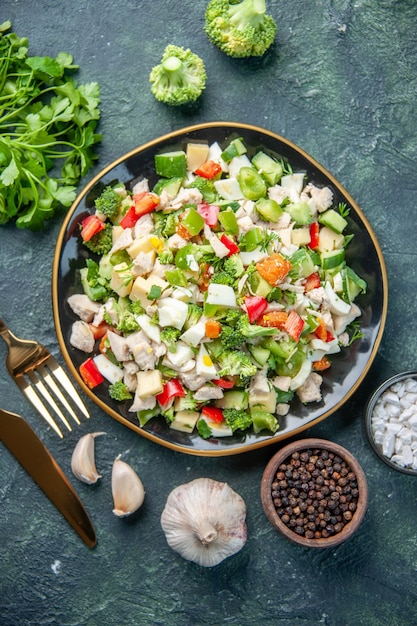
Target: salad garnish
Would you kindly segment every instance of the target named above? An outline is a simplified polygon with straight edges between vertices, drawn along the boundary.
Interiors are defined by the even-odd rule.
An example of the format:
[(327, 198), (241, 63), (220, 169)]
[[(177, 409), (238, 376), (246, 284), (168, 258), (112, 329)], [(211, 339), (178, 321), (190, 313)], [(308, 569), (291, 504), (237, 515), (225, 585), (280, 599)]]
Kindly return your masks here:
[(335, 204), (332, 189), (315, 185), (283, 159), (262, 149), (251, 156), (242, 138), (235, 138), (226, 145), (190, 142), (182, 149), (167, 150), (154, 156), (156, 184), (143, 177), (131, 190), (122, 182), (106, 187), (95, 201), (94, 211), (79, 224), (82, 243), (91, 253), (79, 275), (83, 293), (71, 295), (67, 301), (77, 318), (73, 323), (70, 344), (89, 355), (79, 369), (88, 388), (107, 385), (110, 398), (117, 402), (126, 402), (142, 427), (151, 419), (165, 419), (170, 428), (189, 433), (197, 432), (203, 438), (230, 436), (251, 429), (256, 433), (273, 434), (278, 430), (280, 417), (287, 414), (295, 397), (303, 403), (321, 403), (323, 372), (331, 368), (332, 358), (361, 337), (359, 319), (361, 312), (355, 300), (368, 288), (365, 281), (347, 264), (345, 251), (353, 236), (348, 232), (349, 206)]

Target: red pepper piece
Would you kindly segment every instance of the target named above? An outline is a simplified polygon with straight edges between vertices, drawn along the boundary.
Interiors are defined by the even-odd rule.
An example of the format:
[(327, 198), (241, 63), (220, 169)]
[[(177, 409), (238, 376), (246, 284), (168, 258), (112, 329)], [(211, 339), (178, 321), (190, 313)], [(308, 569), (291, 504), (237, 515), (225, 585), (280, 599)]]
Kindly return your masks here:
[(104, 378), (99, 371), (92, 357), (89, 357), (85, 362), (81, 364), (79, 370), (80, 374), (87, 386), (91, 389), (93, 389), (104, 381)]
[(135, 225), (138, 220), (140, 216), (136, 212), (135, 206), (133, 205), (132, 205), (124, 216), (120, 222), (120, 227), (121, 225), (124, 229), (127, 228), (131, 228)]
[(327, 357), (323, 356), (319, 361), (314, 361), (312, 364), (313, 370), (318, 371), (323, 371), (331, 367), (331, 363)]
[(309, 227), (310, 233), (310, 243), (308, 244), (310, 248), (314, 250), (318, 247), (319, 243), (319, 223), (317, 222), (312, 222)]
[(267, 307), (268, 303), (266, 299), (260, 296), (246, 296), (245, 299), (245, 304), (249, 319), (251, 323), (255, 322), (263, 314)]
[(208, 226), (212, 228), (216, 226), (218, 222), (218, 215), (221, 207), (205, 203), (202, 203), (197, 205), (197, 211), (203, 218), (205, 222)]
[(170, 400), (171, 400), (175, 397), (184, 397), (186, 394), (184, 389), (178, 379), (171, 379), (165, 383), (162, 392), (155, 397), (159, 403), (161, 407), (166, 406)]
[(222, 409), (214, 407), (206, 406), (202, 408), (202, 414), (204, 415), (213, 421), (217, 423), (223, 422), (224, 418), (224, 417)]
[(94, 235), (98, 233), (105, 228), (105, 224), (95, 215), (91, 215), (82, 220), (81, 224), (82, 228), (81, 233), (82, 240), (86, 242), (90, 240)]
[(318, 272), (314, 272), (305, 279), (304, 288), (305, 288), (305, 292), (308, 292), (321, 286), (320, 276), (319, 276)]
[(219, 175), (222, 171), (221, 166), (217, 163), (211, 160), (209, 160), (199, 167), (194, 173), (199, 176), (208, 179), (214, 178)]
[(298, 342), (304, 326), (304, 321), (296, 311), (292, 310), (289, 314), (287, 320), (284, 325), (284, 328), (289, 335), (294, 339), (294, 341)]
[(218, 379), (212, 380), (212, 382), (221, 388), (226, 389), (232, 389), (235, 385), (235, 381), (233, 380), (228, 379), (224, 378), (220, 378)]
[(239, 252), (240, 250), (236, 243), (231, 239), (224, 234), (223, 233), (220, 239), (221, 243), (229, 250), (228, 257)]

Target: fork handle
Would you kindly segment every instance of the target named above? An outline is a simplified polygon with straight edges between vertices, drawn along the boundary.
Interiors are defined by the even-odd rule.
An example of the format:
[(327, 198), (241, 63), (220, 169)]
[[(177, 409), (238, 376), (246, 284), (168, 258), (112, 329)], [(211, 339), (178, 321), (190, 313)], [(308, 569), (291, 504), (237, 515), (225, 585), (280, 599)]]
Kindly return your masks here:
[(12, 342), (11, 341), (12, 338), (15, 338), (13, 334), (8, 328), (4, 322), (0, 319), (0, 335), (8, 346), (10, 347)]

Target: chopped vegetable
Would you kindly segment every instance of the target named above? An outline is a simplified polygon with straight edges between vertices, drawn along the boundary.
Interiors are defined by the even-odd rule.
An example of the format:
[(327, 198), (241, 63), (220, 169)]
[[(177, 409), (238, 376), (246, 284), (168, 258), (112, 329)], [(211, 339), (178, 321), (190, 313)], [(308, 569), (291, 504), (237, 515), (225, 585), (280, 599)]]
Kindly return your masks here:
[(0, 225), (13, 220), (18, 228), (41, 230), (46, 220), (51, 219), (61, 207), (70, 207), (76, 196), (76, 187), (81, 177), (85, 175), (97, 158), (93, 148), (102, 138), (95, 131), (100, 115), (99, 104), (99, 85), (95, 82), (79, 85), (68, 73), (78, 68), (70, 54), (61, 51), (55, 58), (44, 56), (29, 56), (28, 51), (29, 39), (8, 31), (11, 27), (10, 22), (4, 22), (0, 28), (0, 74), (1, 96), (0, 121)]

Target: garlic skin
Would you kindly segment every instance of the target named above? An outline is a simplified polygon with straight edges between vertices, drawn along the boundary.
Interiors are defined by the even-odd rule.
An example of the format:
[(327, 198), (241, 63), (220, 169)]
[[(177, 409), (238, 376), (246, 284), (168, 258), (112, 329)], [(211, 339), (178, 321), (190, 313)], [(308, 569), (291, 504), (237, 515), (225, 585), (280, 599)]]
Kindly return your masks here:
[(94, 442), (95, 437), (107, 434), (104, 432), (95, 432), (93, 433), (89, 433), (81, 437), (75, 447), (71, 459), (71, 469), (76, 478), (85, 483), (90, 485), (96, 483), (101, 476), (97, 471), (95, 463)]
[(199, 478), (187, 483), (176, 487), (169, 495), (160, 520), (169, 546), (181, 555), (184, 559), (192, 561), (204, 567), (211, 567), (218, 564), (226, 558), (236, 553), (245, 545), (247, 537), (246, 516), (246, 505), (244, 501), (227, 483), (223, 483), (207, 478)]
[(144, 487), (142, 482), (136, 473), (130, 465), (120, 459), (120, 455), (114, 460), (112, 471), (112, 492), (114, 504), (113, 513), (119, 517), (126, 517), (140, 508), (144, 501), (145, 493)]

